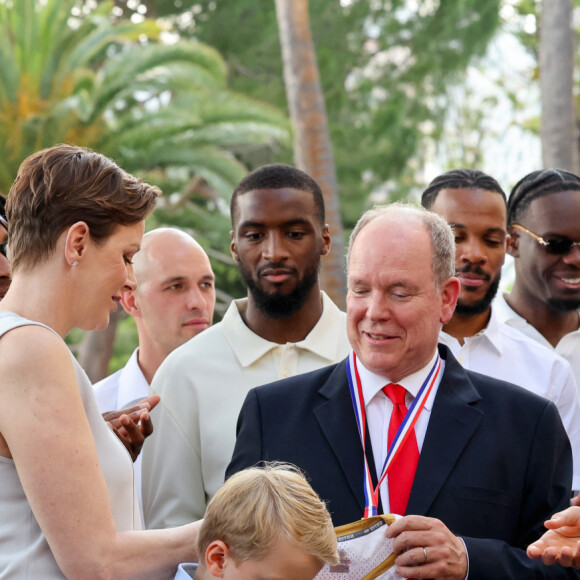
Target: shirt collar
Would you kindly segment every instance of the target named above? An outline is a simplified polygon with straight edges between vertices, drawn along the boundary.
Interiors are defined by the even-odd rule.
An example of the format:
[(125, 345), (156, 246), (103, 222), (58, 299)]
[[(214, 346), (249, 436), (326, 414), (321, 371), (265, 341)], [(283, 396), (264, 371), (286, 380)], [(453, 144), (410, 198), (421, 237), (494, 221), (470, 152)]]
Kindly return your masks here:
[(511, 321), (516, 321), (519, 323), (523, 323), (528, 324), (526, 320), (514, 311), (507, 303), (503, 295), (500, 291), (495, 298), (493, 302), (494, 309), (499, 320), (505, 323)]
[[(498, 293), (493, 303), (500, 322), (506, 323), (515, 328), (534, 338), (538, 341), (552, 348), (552, 346), (542, 334), (532, 325), (528, 321), (509, 306), (503, 294)], [(569, 335), (580, 334), (580, 327), (573, 331), (567, 334)]]
[[(370, 371), (363, 365), (357, 356), (357, 366), (362, 386), (365, 408), (369, 403), (382, 388), (391, 382), (386, 378)], [(397, 384), (402, 386), (415, 398), (419, 392), (429, 373), (435, 362), (437, 354), (437, 349), (431, 360), (424, 367), (400, 380)], [(434, 398), (430, 396), (425, 403), (425, 408), (430, 411)], [(436, 385), (438, 384), (441, 379), (443, 372), (442, 366)]]
[(482, 338), (487, 339), (490, 345), (501, 355), (503, 351), (503, 335), (501, 328), (503, 324), (500, 320), (495, 308), (492, 305), (490, 318), (487, 327), (481, 332)]
[[(244, 298), (232, 301), (222, 320), (225, 337), (242, 367), (248, 367), (273, 349), (279, 346), (278, 344), (264, 339), (249, 329), (243, 321), (241, 314), (247, 307), (248, 298)], [(343, 333), (344, 319), (342, 313), (323, 290), (321, 294), (323, 308), (321, 316), (316, 324), (304, 340), (295, 343), (296, 347), (310, 351), (320, 357), (328, 360), (330, 365), (335, 359), (339, 340)]]
[[(501, 327), (502, 323), (499, 319), (496, 309), (492, 307), (489, 321), (486, 327), (471, 337), (464, 337), (464, 343), (463, 347), (472, 341), (478, 341), (483, 340), (487, 341), (489, 345), (501, 355), (503, 351), (503, 335), (501, 331)], [(458, 340), (453, 336), (442, 330), (440, 332), (440, 342), (450, 347), (453, 353), (457, 356), (462, 347)]]

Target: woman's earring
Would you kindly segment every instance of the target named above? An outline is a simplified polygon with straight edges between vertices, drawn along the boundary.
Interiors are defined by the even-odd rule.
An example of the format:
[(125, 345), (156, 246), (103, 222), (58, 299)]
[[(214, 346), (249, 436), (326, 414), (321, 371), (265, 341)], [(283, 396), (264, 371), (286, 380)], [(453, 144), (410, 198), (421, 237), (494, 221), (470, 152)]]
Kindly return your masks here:
[(72, 263), (72, 267), (74, 267), (78, 266), (78, 261), (76, 260), (75, 259)]

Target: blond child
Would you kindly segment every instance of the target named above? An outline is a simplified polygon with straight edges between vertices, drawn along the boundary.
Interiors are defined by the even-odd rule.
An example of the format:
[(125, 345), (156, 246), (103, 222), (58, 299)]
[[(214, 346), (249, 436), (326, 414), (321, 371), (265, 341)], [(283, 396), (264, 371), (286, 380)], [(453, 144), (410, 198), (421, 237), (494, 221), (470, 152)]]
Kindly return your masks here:
[(271, 463), (259, 468), (250, 468), (233, 475), (218, 492), (208, 505), (198, 539), (199, 564), (182, 564), (175, 579), (210, 580), (217, 577), (227, 580), (273, 578), (288, 580), (311, 580), (326, 562), (333, 564), (338, 563), (337, 542), (331, 519), (326, 507), (297, 468), (291, 465)]

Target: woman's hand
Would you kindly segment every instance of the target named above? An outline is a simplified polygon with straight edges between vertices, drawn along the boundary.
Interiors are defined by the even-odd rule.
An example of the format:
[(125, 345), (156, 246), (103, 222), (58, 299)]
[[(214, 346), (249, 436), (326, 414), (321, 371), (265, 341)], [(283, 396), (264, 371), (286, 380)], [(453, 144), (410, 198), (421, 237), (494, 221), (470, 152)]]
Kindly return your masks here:
[(148, 412), (155, 407), (160, 401), (159, 395), (152, 395), (141, 401), (135, 406), (117, 411), (103, 413), (103, 418), (108, 424), (127, 449), (135, 462), (140, 453), (145, 440), (153, 431), (153, 424)]
[(558, 564), (568, 567), (580, 568), (580, 507), (576, 505), (554, 515), (551, 519), (545, 522), (548, 531), (538, 540), (530, 545), (527, 550), (528, 556), (533, 559), (541, 558), (543, 563), (547, 565)]

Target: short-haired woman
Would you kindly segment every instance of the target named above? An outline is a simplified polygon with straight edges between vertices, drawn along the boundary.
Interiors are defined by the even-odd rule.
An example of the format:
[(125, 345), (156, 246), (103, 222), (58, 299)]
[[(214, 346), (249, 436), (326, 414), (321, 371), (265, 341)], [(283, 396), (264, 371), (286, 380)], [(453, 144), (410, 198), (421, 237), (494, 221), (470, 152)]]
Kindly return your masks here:
[(12, 283), (0, 306), (0, 577), (10, 579), (82, 579), (171, 578), (179, 562), (196, 558), (197, 523), (170, 530), (138, 531), (140, 520), (134, 491), (132, 459), (100, 415), (89, 380), (62, 340), (73, 327), (89, 330), (104, 329), (123, 292), (136, 286), (131, 264), (144, 232), (144, 218), (153, 210), (159, 190), (129, 175), (109, 159), (97, 153), (69, 145), (58, 145), (32, 155), (23, 162), (7, 199)]

